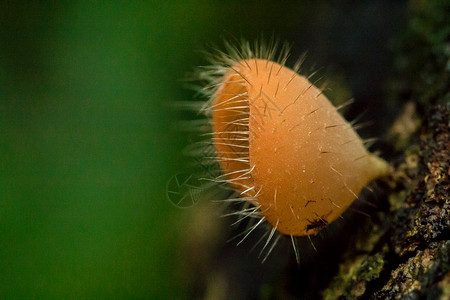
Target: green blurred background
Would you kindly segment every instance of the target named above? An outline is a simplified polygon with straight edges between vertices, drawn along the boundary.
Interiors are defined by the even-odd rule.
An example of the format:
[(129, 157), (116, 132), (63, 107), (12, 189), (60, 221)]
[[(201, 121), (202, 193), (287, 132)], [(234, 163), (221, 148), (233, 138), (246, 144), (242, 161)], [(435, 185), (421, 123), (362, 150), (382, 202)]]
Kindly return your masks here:
[[(308, 59), (321, 67), (333, 63), (325, 69), (343, 77), (354, 95), (371, 99), (381, 96), (378, 84), (386, 72), (388, 45), (381, 44), (398, 28), (394, 23), (402, 4), (385, 7), (379, 1), (363, 6), (351, 1), (344, 5), (323, 2), (229, 1), (68, 2), (48, 4), (2, 1), (0, 10), (0, 298), (168, 298), (185, 296), (189, 288), (180, 276), (183, 255), (178, 254), (182, 241), (189, 238), (184, 231), (186, 218), (193, 211), (177, 209), (166, 200), (166, 183), (172, 175), (185, 169), (181, 150), (189, 141), (174, 129), (176, 120), (183, 117), (181, 112), (171, 109), (171, 103), (193, 99), (193, 92), (183, 88), (182, 78), (196, 66), (205, 63), (199, 51), (230, 37), (254, 39), (261, 34), (294, 43), (292, 59), (309, 49)], [(375, 114), (384, 105), (374, 103)], [(377, 26), (369, 26), (368, 15)], [(372, 68), (368, 78), (367, 68)]]

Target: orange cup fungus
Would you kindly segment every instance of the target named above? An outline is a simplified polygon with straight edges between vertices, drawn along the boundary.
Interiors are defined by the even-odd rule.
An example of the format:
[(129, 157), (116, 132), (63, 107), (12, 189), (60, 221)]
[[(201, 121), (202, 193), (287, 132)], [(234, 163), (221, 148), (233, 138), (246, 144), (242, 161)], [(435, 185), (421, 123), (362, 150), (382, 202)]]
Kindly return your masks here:
[(328, 224), (336, 219), (351, 205), (365, 185), (388, 172), (388, 163), (367, 151), (361, 139), (349, 123), (340, 114), (323, 93), (306, 78), (295, 71), (283, 66), (287, 56), (278, 63), (272, 61), (274, 50), (269, 50), (256, 56), (248, 49), (241, 52), (234, 50), (234, 57), (223, 54), (222, 59), (225, 63), (202, 73), (213, 84), (214, 89), (210, 94), (210, 100), (203, 109), (212, 117), (213, 141), (218, 161), (227, 181), (247, 203), (251, 203), (261, 219), (267, 221), (279, 232), (292, 237), (316, 234)]

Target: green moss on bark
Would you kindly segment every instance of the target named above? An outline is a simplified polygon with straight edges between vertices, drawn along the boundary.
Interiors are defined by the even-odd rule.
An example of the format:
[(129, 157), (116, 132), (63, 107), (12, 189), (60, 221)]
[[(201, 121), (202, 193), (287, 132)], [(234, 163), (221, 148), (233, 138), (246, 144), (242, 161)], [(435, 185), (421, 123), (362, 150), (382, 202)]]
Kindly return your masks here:
[[(374, 226), (370, 234), (358, 237), (360, 241), (370, 243), (370, 252), (357, 256), (352, 248), (345, 256), (350, 258), (340, 264), (339, 272), (323, 294), (326, 299), (391, 299), (406, 298), (449, 299), (450, 267), (449, 261), (450, 245), (450, 120), (450, 79), (450, 26), (448, 19), (450, 8), (450, 1), (411, 1), (411, 11), (413, 15), (398, 47), (398, 54), (396, 79), (392, 81), (392, 98), (395, 103), (409, 103), (409, 113), (400, 117), (397, 125), (393, 126), (389, 142), (397, 157), (396, 170), (389, 183), (393, 191), (388, 195), (389, 208), (379, 213), (378, 218), (371, 221)], [(405, 136), (406, 129), (415, 128), (411, 124), (421, 128), (412, 130)], [(367, 274), (367, 266), (372, 266), (373, 272)], [(382, 235), (379, 228), (383, 229)]]

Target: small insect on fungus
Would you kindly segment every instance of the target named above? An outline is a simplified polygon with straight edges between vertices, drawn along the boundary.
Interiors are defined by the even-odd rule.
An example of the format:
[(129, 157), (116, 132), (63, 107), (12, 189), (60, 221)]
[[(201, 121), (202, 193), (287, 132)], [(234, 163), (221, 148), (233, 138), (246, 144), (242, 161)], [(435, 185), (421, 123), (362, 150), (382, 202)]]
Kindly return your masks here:
[(349, 122), (345, 120), (322, 92), (308, 78), (298, 74), (300, 62), (292, 70), (285, 66), (290, 48), (284, 45), (278, 52), (276, 42), (251, 44), (244, 42), (239, 46), (227, 45), (227, 53), (219, 52), (210, 56), (211, 65), (201, 68), (197, 77), (205, 82), (201, 91), (208, 99), (200, 109), (210, 126), (210, 146), (214, 153), (213, 158), (222, 173), (214, 175), (213, 182), (223, 184), (234, 190), (234, 195), (227, 200), (245, 203), (242, 209), (234, 214), (257, 221), (247, 231), (244, 238), (260, 225), (267, 222), (271, 227), (264, 247), (268, 246), (276, 233), (290, 236), (298, 259), (294, 237), (314, 235), (339, 217), (351, 205), (365, 185), (388, 172), (388, 164), (382, 159), (366, 150), (362, 140)]

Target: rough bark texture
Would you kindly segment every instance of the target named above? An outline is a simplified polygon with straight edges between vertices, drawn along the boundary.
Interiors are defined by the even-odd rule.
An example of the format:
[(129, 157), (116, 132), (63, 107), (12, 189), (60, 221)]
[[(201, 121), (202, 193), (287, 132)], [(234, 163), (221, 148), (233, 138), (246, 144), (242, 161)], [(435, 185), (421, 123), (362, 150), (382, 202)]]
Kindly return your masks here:
[[(404, 36), (399, 49), (397, 63), (399, 78), (393, 82), (393, 101), (409, 101), (403, 114), (393, 126), (387, 141), (392, 150), (396, 170), (390, 183), (392, 190), (389, 194), (389, 210), (380, 212), (377, 220), (372, 219), (373, 227), (370, 234), (358, 240), (356, 249), (349, 249), (344, 255), (348, 259), (340, 264), (339, 271), (323, 294), (325, 299), (356, 299), (450, 299), (450, 128), (449, 118), (450, 110), (449, 78), (450, 68), (450, 27), (448, 19), (450, 8), (449, 1), (439, 1), (423, 3), (414, 0), (412, 7), (415, 13)], [(370, 252), (357, 248), (360, 244), (372, 244)]]
[(449, 299), (450, 269), (450, 236), (449, 165), (450, 157), (449, 106), (438, 105), (430, 111), (430, 117), (425, 120), (419, 150), (409, 148), (404, 161), (397, 166), (395, 191), (389, 195), (390, 211), (380, 213), (380, 226), (374, 226), (366, 241), (361, 239), (361, 244), (373, 243), (373, 250), (359, 255), (352, 255), (340, 265), (339, 273), (332, 281), (329, 287), (323, 294), (326, 299), (349, 298), (391, 299), (402, 297), (410, 298)]

